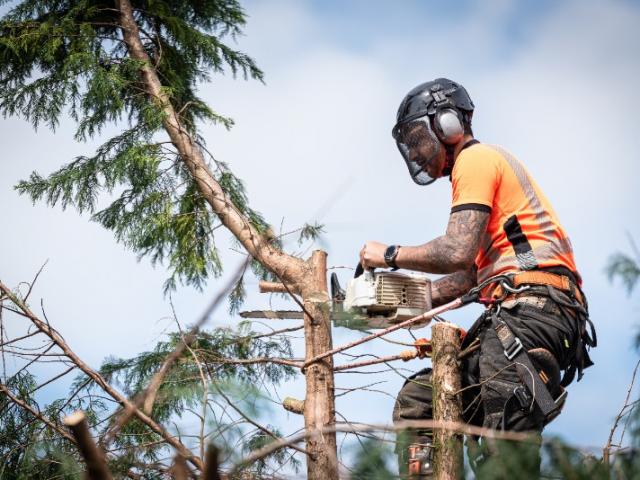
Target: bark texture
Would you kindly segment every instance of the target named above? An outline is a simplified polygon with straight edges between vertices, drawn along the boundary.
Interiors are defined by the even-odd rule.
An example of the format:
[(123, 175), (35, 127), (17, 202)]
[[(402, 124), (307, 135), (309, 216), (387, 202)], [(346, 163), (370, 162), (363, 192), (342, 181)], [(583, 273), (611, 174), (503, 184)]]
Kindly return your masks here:
[[(326, 252), (314, 251), (308, 265), (310, 271), (303, 289), (303, 295), (305, 311), (304, 320), (306, 359), (310, 359), (332, 348), (331, 326), (326, 271)], [(326, 429), (335, 423), (335, 408), (333, 360), (331, 356), (313, 363), (305, 369), (306, 381), (306, 397), (304, 403), (305, 429), (309, 431)], [(320, 433), (307, 438), (307, 449), (309, 456), (307, 463), (307, 479), (312, 480), (323, 480), (337, 478), (337, 453), (335, 433)]]
[[(447, 323), (437, 323), (432, 328), (433, 402), (434, 420), (445, 422), (462, 422), (461, 384), (460, 363), (458, 356), (460, 349), (460, 338), (458, 326)], [(438, 480), (457, 480), (462, 478), (463, 468), (463, 458), (462, 439), (461, 435), (445, 429), (434, 429), (435, 458), (434, 465), (434, 477)]]

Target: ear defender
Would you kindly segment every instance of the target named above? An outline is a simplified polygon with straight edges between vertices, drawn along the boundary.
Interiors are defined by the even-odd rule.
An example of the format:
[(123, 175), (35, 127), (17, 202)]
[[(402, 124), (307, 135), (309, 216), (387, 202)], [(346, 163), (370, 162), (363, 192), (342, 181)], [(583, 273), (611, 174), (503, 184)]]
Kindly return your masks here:
[(464, 128), (459, 114), (456, 110), (449, 108), (441, 109), (435, 114), (433, 123), (435, 131), (441, 141), (447, 145), (454, 145), (461, 141), (464, 135)]

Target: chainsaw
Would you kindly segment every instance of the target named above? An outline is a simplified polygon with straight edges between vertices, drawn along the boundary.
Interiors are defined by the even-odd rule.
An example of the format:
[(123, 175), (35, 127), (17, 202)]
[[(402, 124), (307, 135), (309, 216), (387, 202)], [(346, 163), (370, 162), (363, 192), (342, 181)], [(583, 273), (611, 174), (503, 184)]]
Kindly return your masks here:
[[(361, 330), (387, 328), (424, 313), (432, 308), (431, 295), (431, 282), (424, 274), (414, 273), (400, 273), (393, 271), (364, 270), (361, 265), (357, 266), (354, 278), (348, 282), (346, 290), (341, 287), (336, 273), (332, 273), (330, 280), (331, 292), (331, 318), (335, 326)], [(303, 312), (286, 310), (270, 311), (259, 310), (240, 312), (241, 318), (296, 319), (303, 319)], [(427, 324), (429, 319), (411, 324), (411, 329), (419, 328)]]
[[(364, 270), (359, 263), (353, 279), (349, 280), (346, 290), (341, 287), (336, 274), (332, 272), (331, 279), (332, 318), (335, 325), (355, 329), (383, 329), (419, 315), (431, 309), (431, 282), (424, 274), (414, 273), (400, 273), (393, 271), (384, 271)], [(419, 328), (427, 324), (428, 320), (411, 325), (411, 329)]]

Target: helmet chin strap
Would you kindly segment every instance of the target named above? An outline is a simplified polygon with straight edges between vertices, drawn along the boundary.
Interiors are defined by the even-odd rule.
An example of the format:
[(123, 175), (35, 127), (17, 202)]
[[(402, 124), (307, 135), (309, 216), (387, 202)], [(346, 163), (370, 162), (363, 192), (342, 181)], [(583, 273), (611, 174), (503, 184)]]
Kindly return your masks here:
[(446, 158), (445, 165), (443, 169), (443, 176), (451, 176), (452, 171), (454, 163), (454, 156), (455, 146), (443, 144), (445, 151)]

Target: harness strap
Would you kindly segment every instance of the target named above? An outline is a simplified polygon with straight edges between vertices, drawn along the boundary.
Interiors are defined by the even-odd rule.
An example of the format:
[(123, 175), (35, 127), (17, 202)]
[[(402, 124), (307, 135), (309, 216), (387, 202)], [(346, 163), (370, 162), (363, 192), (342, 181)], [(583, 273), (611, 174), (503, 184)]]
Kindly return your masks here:
[(549, 417), (559, 406), (553, 398), (531, 361), (519, 338), (513, 332), (506, 322), (498, 317), (498, 312), (494, 311), (491, 315), (492, 325), (503, 347), (506, 358), (515, 363), (518, 374), (521, 380), (531, 393), (533, 399), (540, 409), (545, 417)]
[[(511, 283), (514, 288), (526, 285), (532, 285), (549, 286), (568, 293), (571, 297), (576, 299), (581, 306), (585, 306), (584, 298), (580, 290), (569, 277), (539, 270), (516, 272), (511, 278)], [(495, 298), (499, 298), (503, 297), (505, 293), (502, 286), (499, 282), (491, 292), (491, 297)]]
[(584, 306), (584, 299), (580, 290), (568, 276), (537, 270), (539, 271), (528, 271), (520, 272), (515, 275), (513, 280), (516, 287), (520, 285), (528, 284), (533, 285), (543, 285), (550, 286), (563, 291), (570, 293), (572, 297), (576, 299), (580, 304)]
[[(588, 352), (588, 347), (597, 347), (597, 339), (594, 326), (588, 315), (588, 306), (586, 300), (579, 287), (568, 276), (538, 270), (520, 272), (513, 274), (506, 273), (487, 279), (460, 298), (464, 304), (478, 301), (488, 306), (493, 306), (497, 304), (499, 309), (501, 303), (512, 295), (515, 299), (522, 293), (547, 296), (557, 303), (564, 317), (569, 320), (578, 322), (577, 333), (573, 346), (573, 357), (565, 367), (565, 372), (560, 384), (564, 388), (572, 381), (577, 373), (578, 381), (582, 378), (584, 369), (593, 365)], [(463, 343), (462, 348), (474, 338), (484, 322), (485, 317), (481, 317), (470, 329)], [(503, 342), (503, 347), (506, 353), (510, 351), (511, 342), (507, 343)], [(523, 381), (531, 383), (531, 374), (523, 376)], [(518, 338), (511, 332), (513, 339)], [(535, 386), (527, 384), (530, 389)]]

